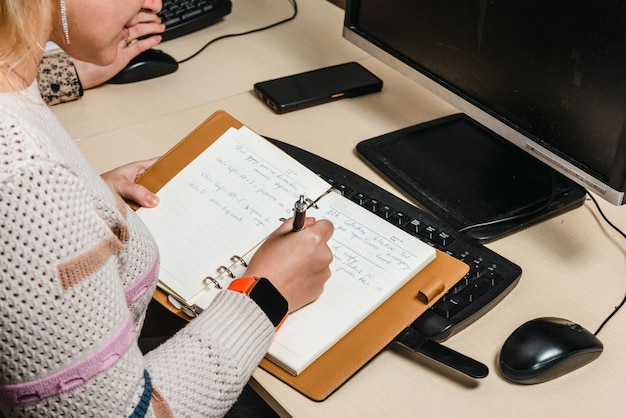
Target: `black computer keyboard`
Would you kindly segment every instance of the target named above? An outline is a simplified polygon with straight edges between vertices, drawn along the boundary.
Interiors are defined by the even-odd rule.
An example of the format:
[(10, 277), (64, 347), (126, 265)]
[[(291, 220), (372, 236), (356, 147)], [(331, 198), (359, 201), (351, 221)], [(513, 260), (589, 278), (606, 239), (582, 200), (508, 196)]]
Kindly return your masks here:
[(272, 142), (313, 171), (342, 191), (343, 195), (382, 217), (400, 228), (469, 265), (471, 270), (456, 286), (445, 294), (434, 306), (419, 317), (411, 326), (422, 335), (437, 341), (442, 341), (479, 318), (507, 295), (517, 283), (521, 275), (521, 268), (512, 262), (489, 249), (477, 241), (453, 229), (439, 219), (399, 198), (352, 172), (323, 158), (283, 142), (268, 138)]
[(185, 35), (206, 27), (216, 22), (231, 12), (232, 6), (231, 0), (163, 0), (163, 5), (162, 10), (158, 13), (162, 21), (166, 28), (162, 35), (162, 40), (164, 41)]

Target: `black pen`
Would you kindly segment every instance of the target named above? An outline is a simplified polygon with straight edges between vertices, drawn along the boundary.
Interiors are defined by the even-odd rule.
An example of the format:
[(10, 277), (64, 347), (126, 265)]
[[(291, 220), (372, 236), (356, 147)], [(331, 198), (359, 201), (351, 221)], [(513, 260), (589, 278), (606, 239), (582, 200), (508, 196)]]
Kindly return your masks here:
[(294, 205), (293, 231), (299, 231), (304, 229), (305, 225), (306, 214), (307, 206), (305, 199), (303, 195), (301, 195)]

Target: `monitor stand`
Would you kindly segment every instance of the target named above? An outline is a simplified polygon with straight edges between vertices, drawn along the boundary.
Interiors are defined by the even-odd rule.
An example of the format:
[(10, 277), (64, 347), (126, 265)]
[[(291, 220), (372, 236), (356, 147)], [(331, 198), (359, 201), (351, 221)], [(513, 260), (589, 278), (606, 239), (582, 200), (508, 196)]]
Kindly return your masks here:
[(407, 128), (364, 141), (356, 145), (359, 155), (424, 208), (446, 221), (453, 227), (480, 241), (488, 242), (582, 205), (587, 191), (580, 186), (463, 114), (457, 114)]

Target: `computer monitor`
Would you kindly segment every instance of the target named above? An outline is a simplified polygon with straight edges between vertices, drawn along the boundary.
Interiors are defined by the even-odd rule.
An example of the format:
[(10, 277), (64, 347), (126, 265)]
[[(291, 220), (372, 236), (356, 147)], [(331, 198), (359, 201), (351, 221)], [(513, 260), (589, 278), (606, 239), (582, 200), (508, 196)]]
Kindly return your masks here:
[(490, 240), (581, 204), (587, 188), (616, 206), (623, 204), (626, 184), (626, 3), (618, 0), (557, 0), (538, 2), (523, 0), (496, 1), (490, 0), (347, 0), (343, 36), (350, 41), (454, 105), (462, 115), (412, 127), (372, 140), (372, 146), (362, 146), (363, 155), (393, 181), (424, 205), (459, 229), (478, 239)]

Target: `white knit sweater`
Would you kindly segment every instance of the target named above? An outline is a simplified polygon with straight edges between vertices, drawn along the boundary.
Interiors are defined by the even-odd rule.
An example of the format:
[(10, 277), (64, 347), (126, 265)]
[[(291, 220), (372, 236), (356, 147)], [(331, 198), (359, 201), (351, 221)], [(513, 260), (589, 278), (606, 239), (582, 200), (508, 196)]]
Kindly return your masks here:
[(0, 406), (5, 417), (20, 416), (112, 417), (143, 416), (171, 416), (207, 417), (226, 414), (268, 348), (274, 333), (272, 324), (253, 301), (241, 294), (224, 290), (206, 311), (164, 344), (144, 357), (137, 346), (137, 338), (155, 285), (158, 268), (158, 251), (149, 233), (132, 211), (112, 192), (90, 166), (58, 121), (42, 100), (35, 83), (24, 91), (0, 94)]

